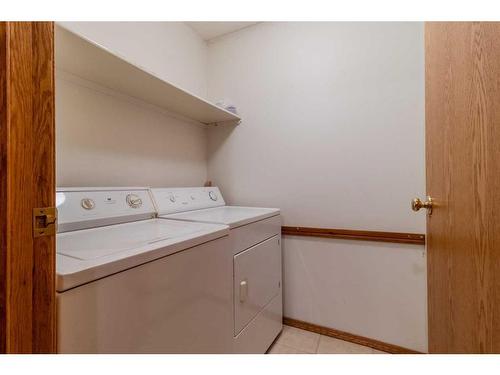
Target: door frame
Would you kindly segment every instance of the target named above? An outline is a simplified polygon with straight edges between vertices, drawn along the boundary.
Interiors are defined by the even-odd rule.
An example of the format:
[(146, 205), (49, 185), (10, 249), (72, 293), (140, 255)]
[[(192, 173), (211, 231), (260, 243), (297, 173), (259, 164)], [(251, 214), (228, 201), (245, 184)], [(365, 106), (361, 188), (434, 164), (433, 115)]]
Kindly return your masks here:
[(33, 208), (55, 207), (55, 104), (54, 81), (54, 22), (0, 22), (0, 353), (56, 353), (55, 235), (33, 237)]

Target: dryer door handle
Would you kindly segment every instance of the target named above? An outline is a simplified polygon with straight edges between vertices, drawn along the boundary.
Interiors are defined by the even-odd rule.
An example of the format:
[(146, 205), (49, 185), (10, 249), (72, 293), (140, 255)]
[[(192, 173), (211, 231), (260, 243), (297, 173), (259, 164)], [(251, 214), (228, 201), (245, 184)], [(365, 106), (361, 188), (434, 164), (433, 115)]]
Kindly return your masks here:
[(239, 298), (241, 303), (245, 302), (247, 298), (248, 292), (248, 283), (246, 279), (240, 282), (239, 293)]

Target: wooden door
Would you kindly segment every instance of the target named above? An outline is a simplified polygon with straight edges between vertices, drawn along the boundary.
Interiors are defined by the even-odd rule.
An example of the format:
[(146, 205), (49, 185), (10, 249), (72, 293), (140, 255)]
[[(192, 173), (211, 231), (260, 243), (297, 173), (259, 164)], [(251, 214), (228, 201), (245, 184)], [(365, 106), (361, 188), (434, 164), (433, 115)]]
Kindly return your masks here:
[(54, 39), (53, 22), (0, 22), (0, 352), (15, 353), (48, 353), (56, 351), (55, 284), (55, 235), (33, 238), (32, 217), (34, 207), (53, 207), (55, 198), (54, 63)]
[(425, 28), (426, 104), (426, 146), (427, 192), (435, 201), (435, 207), (427, 222), (429, 336), (429, 352), (434, 353), (500, 353), (500, 23), (477, 23), (427, 23)]

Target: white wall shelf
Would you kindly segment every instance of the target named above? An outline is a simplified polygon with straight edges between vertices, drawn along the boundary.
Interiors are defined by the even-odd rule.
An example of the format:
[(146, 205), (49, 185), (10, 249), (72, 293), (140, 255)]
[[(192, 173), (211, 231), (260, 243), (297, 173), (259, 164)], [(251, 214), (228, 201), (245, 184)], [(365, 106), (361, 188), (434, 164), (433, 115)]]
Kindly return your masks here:
[(166, 81), (136, 64), (130, 62), (115, 53), (96, 43), (72, 32), (58, 25), (56, 29), (55, 63), (56, 69), (71, 73), (81, 78), (95, 83), (162, 108), (170, 112), (204, 124), (216, 124), (223, 123), (236, 124), (240, 123), (240, 117)]

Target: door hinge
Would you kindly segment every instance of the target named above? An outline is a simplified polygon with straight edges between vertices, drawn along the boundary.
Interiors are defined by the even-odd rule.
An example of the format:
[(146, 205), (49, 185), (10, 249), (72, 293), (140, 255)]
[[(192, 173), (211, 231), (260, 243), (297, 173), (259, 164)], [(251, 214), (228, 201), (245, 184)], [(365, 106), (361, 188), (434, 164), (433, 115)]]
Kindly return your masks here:
[(33, 208), (33, 237), (49, 236), (56, 234), (57, 228), (57, 209), (54, 207), (47, 207), (43, 208)]

